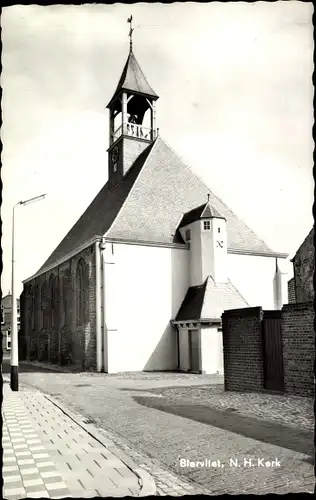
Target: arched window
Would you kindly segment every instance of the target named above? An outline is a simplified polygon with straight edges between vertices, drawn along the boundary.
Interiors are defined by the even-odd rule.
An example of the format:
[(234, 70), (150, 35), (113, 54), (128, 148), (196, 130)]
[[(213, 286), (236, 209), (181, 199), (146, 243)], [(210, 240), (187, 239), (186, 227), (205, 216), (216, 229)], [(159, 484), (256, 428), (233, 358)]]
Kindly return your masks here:
[(70, 273), (68, 269), (64, 274), (63, 279), (63, 324), (64, 326), (68, 326), (69, 322), (69, 318), (70, 300)]
[(57, 323), (56, 319), (57, 305), (56, 280), (55, 276), (51, 275), (49, 282), (49, 296), (50, 300), (49, 315), (49, 324), (50, 328), (55, 328)]
[(41, 328), (41, 301), (40, 290), (40, 286), (37, 284), (35, 287), (35, 309), (34, 313), (35, 317), (35, 329), (38, 330)]
[(29, 311), (30, 325), (32, 330), (34, 329), (35, 325), (35, 309), (34, 290), (32, 286), (33, 285), (29, 285), (29, 305), (30, 303)]
[(41, 288), (41, 302), (42, 322), (42, 327), (47, 329), (48, 325), (48, 314), (47, 316), (48, 308), (48, 285), (46, 280), (42, 285)]
[(88, 285), (86, 264), (82, 258), (78, 263), (76, 274), (76, 310), (77, 324), (84, 325), (86, 321), (87, 311), (87, 301), (86, 299), (88, 291), (87, 289)]

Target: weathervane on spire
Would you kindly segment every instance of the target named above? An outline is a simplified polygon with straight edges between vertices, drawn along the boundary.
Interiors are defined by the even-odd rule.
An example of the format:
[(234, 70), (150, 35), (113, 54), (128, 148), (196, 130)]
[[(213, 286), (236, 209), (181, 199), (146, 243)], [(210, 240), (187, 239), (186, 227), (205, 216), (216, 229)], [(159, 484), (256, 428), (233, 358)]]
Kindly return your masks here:
[(130, 38), (130, 52), (132, 52), (132, 36), (134, 29), (132, 27), (132, 19), (133, 21), (132, 15), (128, 18), (127, 22), (130, 23), (130, 28), (129, 35), (128, 35)]

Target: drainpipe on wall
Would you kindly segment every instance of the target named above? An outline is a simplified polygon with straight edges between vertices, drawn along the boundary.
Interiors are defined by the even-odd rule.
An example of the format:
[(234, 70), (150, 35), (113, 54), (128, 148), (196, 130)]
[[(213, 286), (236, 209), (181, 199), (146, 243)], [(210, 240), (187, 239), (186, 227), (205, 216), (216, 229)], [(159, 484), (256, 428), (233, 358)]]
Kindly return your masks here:
[(172, 320), (171, 323), (171, 324), (176, 331), (176, 340), (177, 348), (176, 346), (177, 352), (177, 371), (180, 371), (180, 351), (179, 338), (180, 332), (179, 334), (179, 329), (178, 325), (174, 324)]
[(276, 266), (274, 280), (274, 305), (276, 310), (281, 310), (283, 305), (282, 298), (282, 275), (279, 268), (277, 259), (276, 257), (275, 262)]
[(101, 270), (100, 247), (100, 242), (96, 241), (95, 245), (96, 267), (96, 368), (97, 372), (101, 372), (102, 368), (102, 342), (101, 319)]
[(177, 341), (177, 371), (180, 371), (180, 352), (179, 337), (180, 333), (179, 335), (179, 329), (180, 328), (176, 327), (177, 335), (176, 337)]
[(104, 254), (106, 246), (106, 242), (103, 238), (100, 246), (101, 250), (102, 266), (102, 281), (103, 285), (102, 290), (102, 300), (103, 316), (102, 320), (103, 328), (103, 336), (102, 340), (103, 350), (103, 371), (107, 373), (108, 371), (108, 357), (107, 348), (108, 344), (107, 337), (107, 327), (105, 319), (106, 317), (106, 273), (105, 258)]

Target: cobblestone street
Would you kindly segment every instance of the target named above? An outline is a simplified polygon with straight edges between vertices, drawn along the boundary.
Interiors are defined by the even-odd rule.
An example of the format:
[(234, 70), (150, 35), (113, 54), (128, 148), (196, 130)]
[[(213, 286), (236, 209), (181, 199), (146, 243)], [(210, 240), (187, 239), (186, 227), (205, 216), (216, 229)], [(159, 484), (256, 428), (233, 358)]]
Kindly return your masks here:
[[(92, 423), (103, 430), (140, 466), (148, 470), (156, 482), (158, 494), (211, 493), (263, 493), (314, 492), (313, 452), (313, 399), (269, 395), (224, 393), (220, 377), (178, 374), (120, 374), (116, 375), (59, 373), (42, 370), (39, 374), (33, 366), (20, 375), (21, 382), (51, 394), (55, 399), (89, 418)], [(180, 458), (193, 462), (209, 459), (220, 462), (220, 466), (180, 467)], [(272, 460), (277, 460), (277, 464), (273, 467)], [(262, 467), (262, 460), (269, 463)], [(249, 459), (254, 460), (249, 467)], [(63, 390), (67, 386), (67, 395)]]

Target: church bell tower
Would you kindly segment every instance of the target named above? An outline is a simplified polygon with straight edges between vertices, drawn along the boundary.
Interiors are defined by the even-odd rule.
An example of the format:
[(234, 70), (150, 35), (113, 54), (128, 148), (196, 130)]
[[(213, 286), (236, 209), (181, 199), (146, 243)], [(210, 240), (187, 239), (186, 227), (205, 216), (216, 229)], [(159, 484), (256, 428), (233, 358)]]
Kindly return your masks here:
[(135, 57), (133, 52), (132, 39), (133, 30), (132, 25), (132, 16), (127, 20), (130, 24), (130, 49), (127, 61), (125, 65), (117, 87), (114, 94), (107, 107), (109, 110), (109, 137), (108, 160), (108, 176), (110, 184), (116, 184), (123, 177), (124, 177), (137, 158), (157, 137), (156, 118), (156, 109), (155, 107), (158, 96), (150, 86)]

